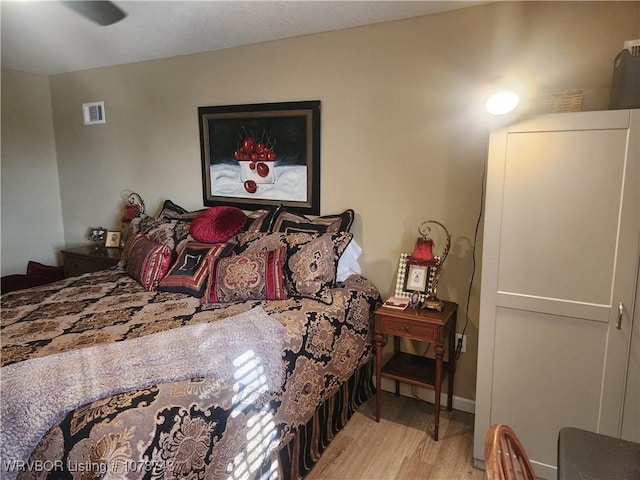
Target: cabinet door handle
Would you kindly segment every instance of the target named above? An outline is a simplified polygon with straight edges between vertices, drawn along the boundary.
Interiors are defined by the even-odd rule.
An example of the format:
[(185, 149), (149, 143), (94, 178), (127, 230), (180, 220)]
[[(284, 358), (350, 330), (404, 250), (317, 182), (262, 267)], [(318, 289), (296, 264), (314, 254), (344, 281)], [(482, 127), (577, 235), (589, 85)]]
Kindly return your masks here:
[(621, 325), (624, 311), (624, 307), (623, 302), (619, 302), (618, 309), (619, 312), (618, 319), (616, 326), (616, 329), (621, 329)]

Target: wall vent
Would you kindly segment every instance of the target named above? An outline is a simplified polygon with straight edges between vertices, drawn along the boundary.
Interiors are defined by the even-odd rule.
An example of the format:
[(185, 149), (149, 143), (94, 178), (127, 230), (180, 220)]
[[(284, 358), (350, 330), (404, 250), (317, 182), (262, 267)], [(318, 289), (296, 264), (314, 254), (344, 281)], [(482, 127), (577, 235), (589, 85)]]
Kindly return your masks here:
[(95, 102), (87, 103), (83, 104), (83, 110), (84, 124), (87, 125), (98, 124), (102, 124), (106, 123), (105, 116), (104, 101), (99, 102)]
[(632, 40), (626, 41), (624, 43), (624, 48), (628, 50), (631, 54), (633, 56), (640, 56), (640, 39), (636, 40)]

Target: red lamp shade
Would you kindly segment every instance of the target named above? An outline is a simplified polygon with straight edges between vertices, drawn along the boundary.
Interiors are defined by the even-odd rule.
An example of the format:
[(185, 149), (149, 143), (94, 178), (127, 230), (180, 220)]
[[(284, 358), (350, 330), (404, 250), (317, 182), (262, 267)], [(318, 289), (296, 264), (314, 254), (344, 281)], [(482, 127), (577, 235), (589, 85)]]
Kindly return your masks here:
[(433, 241), (428, 238), (421, 237), (417, 239), (414, 249), (411, 256), (414, 260), (423, 261), (431, 261), (434, 259), (433, 252)]

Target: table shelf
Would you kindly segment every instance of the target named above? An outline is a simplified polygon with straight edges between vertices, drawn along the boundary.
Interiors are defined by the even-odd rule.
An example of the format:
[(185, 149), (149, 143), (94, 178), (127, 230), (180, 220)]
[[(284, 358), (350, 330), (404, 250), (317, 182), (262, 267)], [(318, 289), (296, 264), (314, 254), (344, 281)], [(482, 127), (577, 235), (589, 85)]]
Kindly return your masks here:
[[(387, 362), (382, 368), (382, 377), (430, 389), (435, 389), (436, 381), (436, 363), (435, 359), (402, 352), (396, 352)], [(441, 383), (447, 378), (449, 369), (449, 362), (443, 362)]]

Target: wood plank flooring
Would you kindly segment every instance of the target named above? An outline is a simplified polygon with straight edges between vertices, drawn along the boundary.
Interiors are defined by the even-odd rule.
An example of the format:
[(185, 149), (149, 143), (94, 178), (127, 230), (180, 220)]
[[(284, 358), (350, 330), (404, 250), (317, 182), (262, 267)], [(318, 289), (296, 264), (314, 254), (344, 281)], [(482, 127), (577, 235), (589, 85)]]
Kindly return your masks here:
[(460, 479), (477, 480), (486, 480), (484, 472), (473, 467), (472, 451), (473, 443), (473, 414), (454, 410), (450, 413), (444, 407), (440, 416), (440, 439), (437, 443), (432, 439), (434, 405), (408, 397), (396, 397), (391, 393), (383, 392), (381, 399), (381, 423), (375, 422), (375, 398), (371, 399), (357, 411), (346, 426), (334, 439), (305, 480), (456, 480)]

